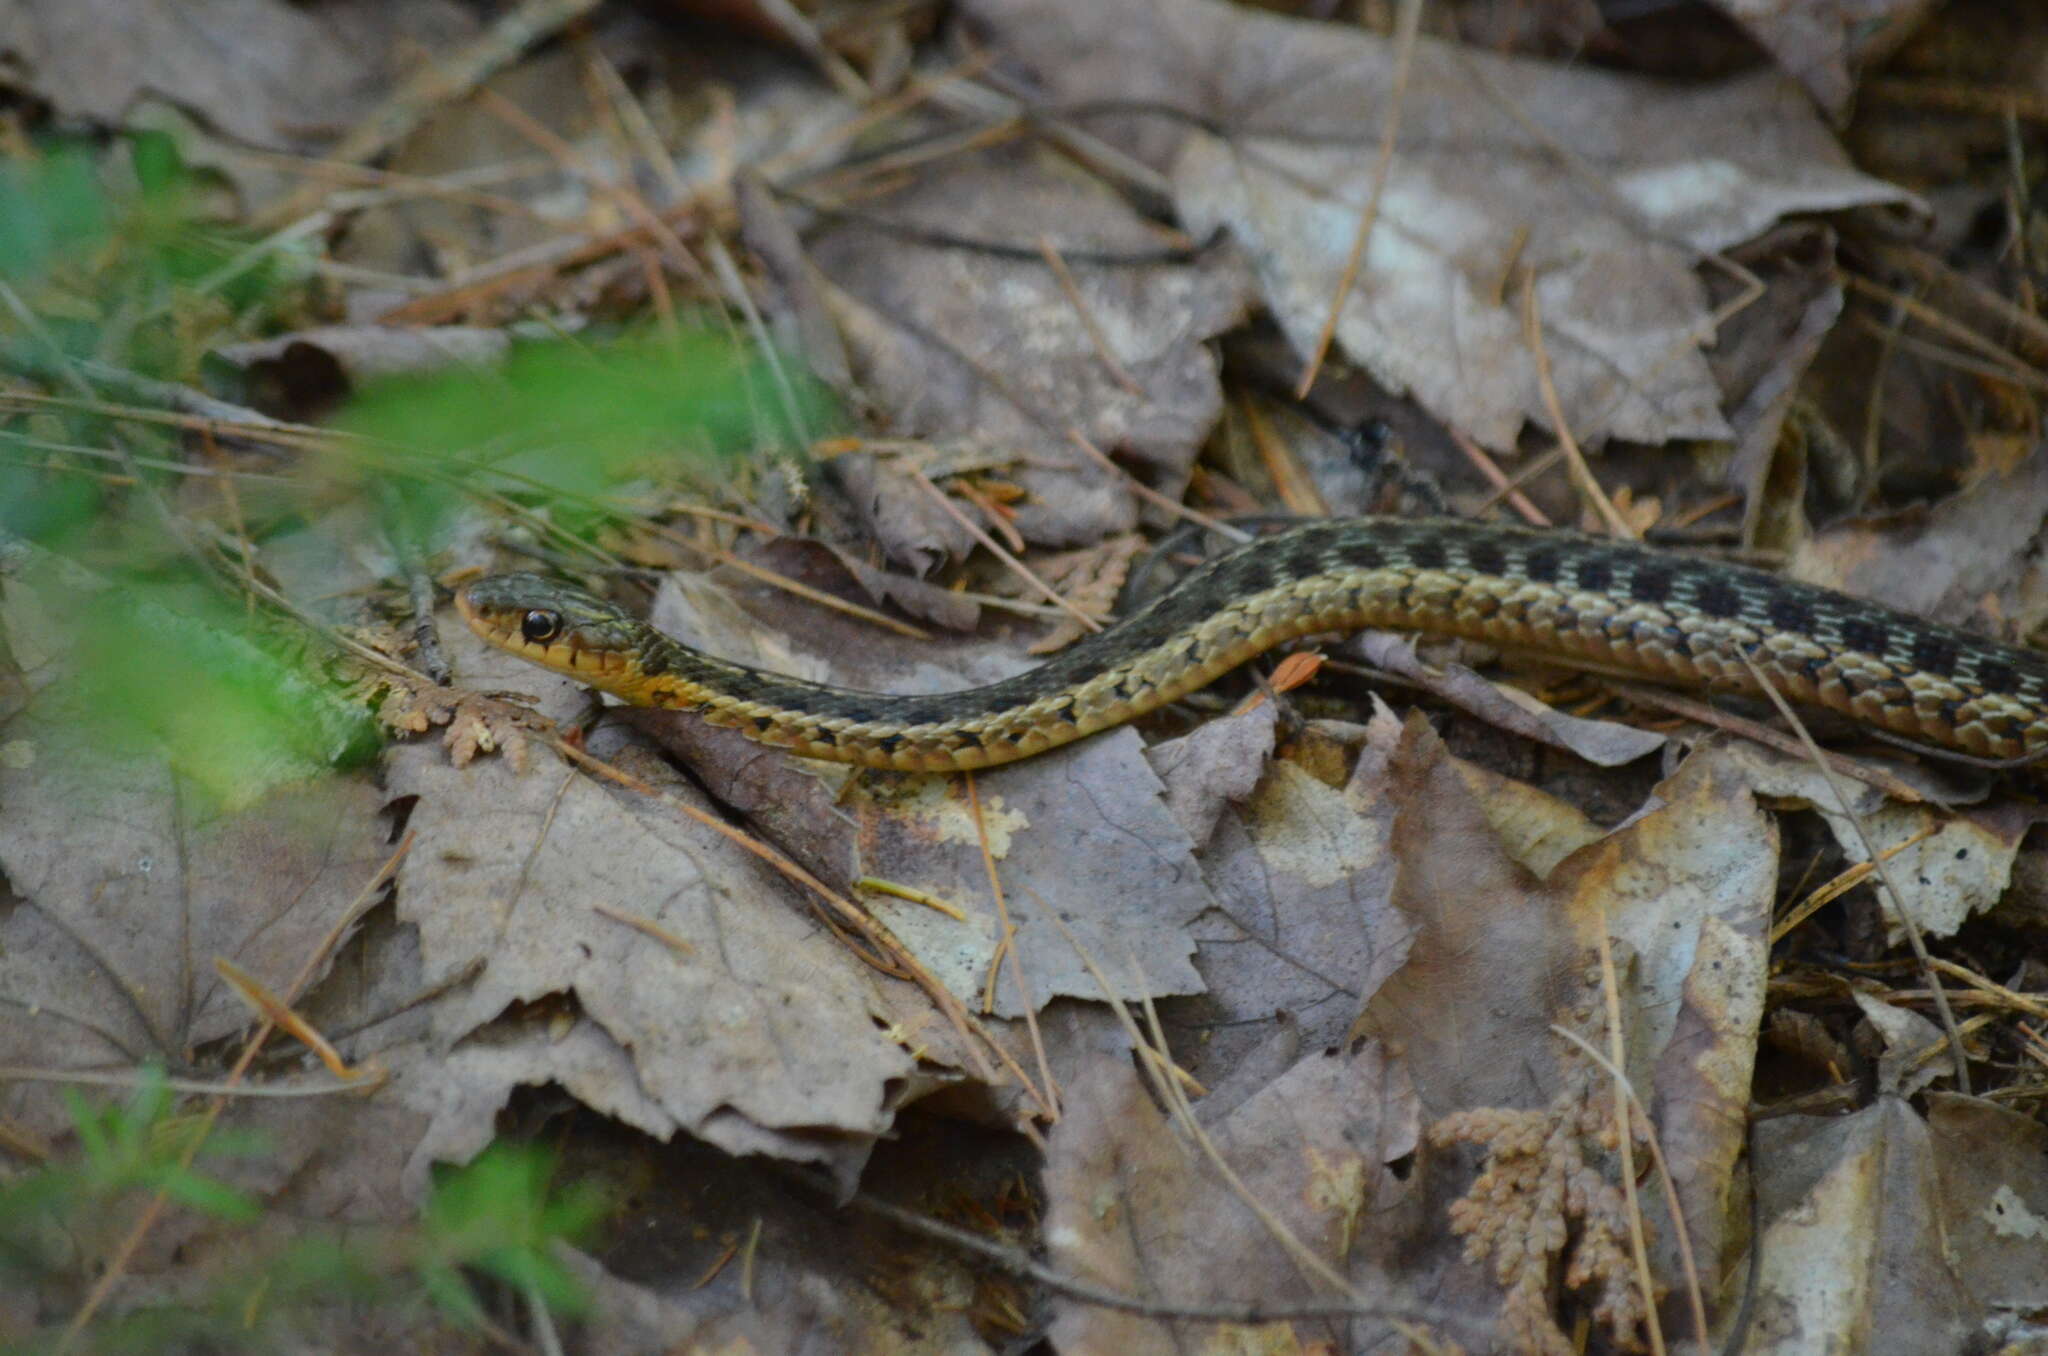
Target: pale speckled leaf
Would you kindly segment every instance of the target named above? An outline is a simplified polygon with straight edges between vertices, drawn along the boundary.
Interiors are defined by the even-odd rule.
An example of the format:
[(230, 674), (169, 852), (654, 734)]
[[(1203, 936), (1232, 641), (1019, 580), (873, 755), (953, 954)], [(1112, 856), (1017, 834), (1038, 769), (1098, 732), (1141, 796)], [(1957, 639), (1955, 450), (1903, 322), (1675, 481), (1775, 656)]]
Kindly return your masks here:
[[(1744, 745), (1723, 755), (1740, 763), (1743, 777), (1761, 794), (1808, 806), (1821, 814), (1845, 856), (1854, 863), (1870, 859), (1865, 837), (1884, 859), (1885, 873), (1903, 895), (1903, 904), (1925, 936), (1949, 937), (1974, 915), (1997, 905), (2011, 882), (2014, 862), (2029, 827), (2045, 818), (2041, 808), (2005, 801), (1967, 808), (1895, 802), (1864, 783), (1824, 775), (1807, 760), (1780, 755), (1759, 746)], [(1887, 923), (1894, 943), (1904, 940), (1903, 925), (1892, 915), (1890, 890), (1884, 890)], [(1846, 808), (1837, 797), (1838, 789), (1848, 797)]]
[[(419, 839), (399, 879), (400, 916), (418, 926), (428, 982), (483, 964), (480, 973), (438, 1003), (432, 1024), (440, 1041), (474, 1064), (486, 1045), (510, 1046), (468, 1072), (465, 1090), (429, 1138), (472, 1149), (507, 1092), (519, 1082), (559, 1081), (600, 1109), (662, 1136), (681, 1128), (736, 1152), (773, 1152), (804, 1159), (835, 1158), (834, 1144), (862, 1146), (887, 1127), (893, 1108), (890, 1086), (910, 1068), (908, 1057), (877, 1030), (872, 980), (846, 950), (765, 876), (759, 862), (723, 838), (654, 804), (638, 804), (549, 759), (522, 777), (499, 759), (455, 769), (430, 745), (395, 749), (389, 774), (394, 793), (419, 797), (409, 824)], [(572, 1028), (585, 1053), (564, 1066), (562, 1040), (543, 1025), (504, 1026), (500, 1015), (555, 997), (569, 999), (589, 1020)], [(599, 909), (640, 918), (690, 947), (684, 953)]]

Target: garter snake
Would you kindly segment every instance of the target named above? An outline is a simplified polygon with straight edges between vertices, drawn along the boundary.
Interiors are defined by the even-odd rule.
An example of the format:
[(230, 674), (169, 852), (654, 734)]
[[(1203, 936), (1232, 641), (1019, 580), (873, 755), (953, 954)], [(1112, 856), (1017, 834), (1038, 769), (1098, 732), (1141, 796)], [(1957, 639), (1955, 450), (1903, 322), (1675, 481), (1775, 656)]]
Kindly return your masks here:
[(2024, 757), (2048, 748), (2048, 656), (1753, 569), (1666, 554), (1622, 541), (1461, 521), (1360, 518), (1316, 521), (1250, 543), (1200, 566), (1143, 610), (1027, 672), (984, 687), (936, 695), (891, 696), (816, 684), (717, 659), (673, 640), (619, 607), (529, 573), (474, 581), (456, 600), (468, 625), (490, 643), (639, 705), (695, 709), (713, 723), (812, 757), (904, 770), (974, 769), (1026, 757), (1142, 715), (1208, 683), (1259, 653), (1299, 636), (1373, 626), (1464, 637), (1582, 667), (1659, 682), (1755, 693), (1751, 662), (1781, 693), (1893, 733), (1993, 759)]

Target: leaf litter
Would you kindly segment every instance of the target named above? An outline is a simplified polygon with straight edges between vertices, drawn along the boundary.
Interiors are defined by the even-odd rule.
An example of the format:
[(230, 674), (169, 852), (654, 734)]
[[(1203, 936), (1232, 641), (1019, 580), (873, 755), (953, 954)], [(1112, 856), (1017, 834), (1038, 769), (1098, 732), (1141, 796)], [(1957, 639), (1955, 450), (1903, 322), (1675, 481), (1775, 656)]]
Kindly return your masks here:
[[(2023, 1339), (2039, 1307), (2048, 1194), (2038, 1112), (2047, 975), (2012, 938), (2042, 872), (2025, 803), (1893, 763), (1844, 810), (1810, 765), (1686, 725), (1645, 731), (1547, 708), (1459, 669), (1373, 652), (1427, 695), (1405, 718), (1340, 678), (1195, 719), (1187, 710), (975, 779), (860, 773), (789, 759), (670, 712), (601, 716), (576, 687), (482, 646), (437, 612), (452, 688), (364, 658), (267, 669), (278, 646), (172, 608), (285, 691), (349, 687), (399, 739), (367, 770), (196, 759), (258, 702), (80, 743), (60, 718), (98, 652), (77, 646), (77, 596), (151, 574), (53, 575), (0, 516), (7, 684), (0, 742), (0, 1153), (62, 1150), (71, 1121), (45, 1080), (167, 1064), (191, 1086), (218, 1085), (253, 1016), (214, 966), (229, 961), (321, 1032), (370, 1080), (350, 1094), (276, 1040), (227, 1123), (269, 1131), (269, 1157), (242, 1175), (281, 1240), (302, 1222), (401, 1225), (437, 1177), (504, 1134), (545, 1135), (619, 1195), (613, 1235), (578, 1267), (596, 1302), (571, 1335), (588, 1349), (1137, 1348), (1576, 1350), (1709, 1342), (1908, 1351)], [(378, 4), (315, 20), (261, 2), (155, 17), (159, 51), (118, 43), (87, 80), (51, 4), (14, 15), (6, 80), (69, 115), (173, 129), (192, 159), (223, 162), (253, 215), (301, 204), (288, 246), (335, 290), (258, 336), (212, 311), (168, 374), (299, 419), (394, 367), (475, 376), (495, 400), (388, 407), (374, 457), (274, 496), (265, 479), (307, 452), (257, 417), (183, 424), (151, 448), (200, 470), (172, 499), (194, 554), (404, 667), (435, 580), (539, 561), (648, 604), (656, 621), (719, 654), (820, 680), (901, 692), (953, 690), (1026, 668), (1063, 600), (1102, 613), (1175, 504), (1216, 516), (1283, 501), (1310, 478), (1282, 438), (1225, 471), (1206, 451), (1219, 422), (1269, 399), (1215, 342), (1257, 320), (1301, 358), (1335, 308), (1336, 360), (1434, 434), (1401, 449), (1460, 511), (1499, 494), (1561, 415), (1637, 526), (1749, 549), (1795, 548), (1794, 573), (2023, 636), (2040, 617), (2036, 338), (2007, 261), (1937, 260), (1897, 226), (1958, 209), (1853, 166), (1797, 85), (1833, 116), (1915, 6), (1831, 6), (1810, 21), (1730, 4), (1780, 62), (1685, 82), (1193, 1), (1093, 7), (976, 0), (934, 29), (899, 13), (841, 25), (780, 5), (752, 15), (782, 51), (712, 35), (689, 53), (645, 18), (570, 4), (520, 7), (562, 43), (439, 9), (411, 20), (461, 77), (435, 94), (332, 42)], [(782, 343), (774, 362), (720, 367), (703, 433), (557, 416), (526, 315), (583, 361), (610, 320), (639, 313), (673, 329), (710, 314)], [(251, 1236), (188, 1213), (107, 1273), (135, 1301), (260, 1252)], [(45, 458), (85, 441), (10, 358), (7, 412)], [(277, 59), (215, 81), (191, 42), (230, 24)], [(1899, 303), (1871, 259), (1934, 278), (1961, 321)], [(342, 149), (322, 180), (288, 191), (276, 145)], [(1513, 489), (1557, 522), (1589, 512), (1555, 476)], [(1957, 1014), (1979, 1095), (1956, 1083), (1934, 984)], [(571, 365), (614, 407), (667, 377), (658, 365), (608, 384)], [(683, 462), (661, 443), (752, 443), (761, 457)], [(36, 1290), (33, 1324), (93, 1315), (60, 1287)], [(1893, 934), (1902, 907), (1938, 952), (1923, 970)], [(1529, 41), (1622, 41), (1586, 15)], [(1397, 89), (1402, 124), (1384, 184), (1372, 160)], [(359, 322), (374, 315), (448, 325), (415, 341)], [(1920, 429), (1951, 433), (1962, 455), (1917, 461)], [(803, 367), (841, 396), (845, 424), (802, 389)], [(113, 536), (50, 554), (111, 567)], [(1598, 803), (1573, 790), (1589, 765), (1613, 772)], [(1552, 368), (1534, 362), (1524, 287)], [(40, 284), (2, 245), (0, 276)]]

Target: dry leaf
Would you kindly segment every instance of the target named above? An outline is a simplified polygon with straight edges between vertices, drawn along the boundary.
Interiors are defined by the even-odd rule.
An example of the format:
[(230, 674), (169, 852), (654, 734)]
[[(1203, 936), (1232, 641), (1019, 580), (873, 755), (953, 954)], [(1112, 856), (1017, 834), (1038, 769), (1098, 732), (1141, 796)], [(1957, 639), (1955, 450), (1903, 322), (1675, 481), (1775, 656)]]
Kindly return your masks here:
[[(1906, 200), (1903, 192), (1853, 170), (1794, 86), (1774, 73), (1692, 87), (1484, 53), (1423, 38), (1406, 77), (1401, 134), (1369, 247), (1337, 321), (1338, 344), (1381, 382), (1492, 448), (1511, 448), (1525, 419), (1548, 424), (1517, 304), (1521, 278), (1532, 275), (1564, 418), (1581, 440), (1727, 437), (1719, 397), (1699, 349), (1712, 335), (1696, 255), (1742, 242), (1784, 214)], [(1049, 25), (1026, 0), (979, 0), (966, 6), (1006, 56), (1033, 69), (1052, 104), (1153, 103), (1188, 115), (1091, 124), (1093, 131), (1129, 127), (1128, 147), (1170, 173), (1182, 221), (1196, 236), (1225, 226), (1253, 260), (1267, 305), (1299, 353), (1309, 353), (1343, 282), (1397, 76), (1392, 42), (1332, 24), (1287, 19), (1209, 0), (1093, 5)]]
[[(461, 1045), (438, 1099), (430, 1140), (456, 1156), (483, 1143), (506, 1096), (519, 1083), (559, 1081), (587, 1104), (660, 1137), (681, 1129), (735, 1153), (764, 1152), (851, 1169), (893, 1114), (892, 1084), (910, 1068), (904, 1053), (876, 1030), (872, 976), (752, 857), (719, 835), (552, 760), (522, 776), (495, 759), (456, 769), (437, 751), (411, 744), (392, 751), (388, 776), (393, 794), (418, 797), (409, 824), (418, 841), (399, 876), (399, 916), (417, 926), (427, 982), (483, 968), (435, 1005), (432, 1026), (443, 1049)], [(579, 1014), (572, 1040), (504, 1015), (555, 998)], [(682, 954), (599, 910), (599, 906), (639, 917), (693, 944)]]
[[(839, 290), (830, 296), (857, 378), (894, 433), (912, 437), (969, 436), (1023, 459), (1013, 478), (1027, 493), (1014, 524), (1029, 541), (1053, 545), (1089, 544), (1135, 525), (1137, 505), (1126, 486), (1071, 445), (1069, 427), (1173, 489), (1186, 474), (1222, 403), (1215, 359), (1206, 342), (1240, 320), (1249, 288), (1231, 259), (1213, 252), (1189, 263), (1167, 259), (1173, 244), (1124, 202), (1049, 153), (1006, 151), (940, 161), (909, 188), (861, 204), (862, 211), (905, 226), (1035, 251), (1042, 236), (1063, 254), (1081, 295), (1080, 311), (1043, 260), (1006, 258), (954, 244), (929, 243), (852, 222), (831, 227), (813, 245), (812, 258)], [(1091, 325), (1137, 390), (1121, 385), (1091, 333)], [(1158, 263), (1096, 263), (1089, 252), (1160, 258)], [(869, 495), (878, 505), (898, 502), (893, 495)]]
[[(1046, 1170), (1047, 1236), (1057, 1269), (1159, 1306), (1245, 1303), (1250, 1307), (1326, 1297), (1230, 1185), (1207, 1166), (1182, 1129), (1162, 1116), (1126, 1057), (1102, 1056), (1068, 1081), (1068, 1113), (1053, 1132)], [(1350, 1054), (1311, 1053), (1246, 1101), (1205, 1125), (1221, 1156), (1237, 1174), (1246, 1193), (1279, 1220), (1309, 1252), (1371, 1295), (1389, 1294), (1388, 1275), (1397, 1262), (1385, 1224), (1411, 1215), (1413, 1184), (1388, 1169), (1417, 1150), (1419, 1135), (1413, 1092), (1376, 1046)], [(1376, 1318), (1213, 1328), (1178, 1325), (1060, 1297), (1053, 1300), (1052, 1342), (1062, 1350), (1167, 1353), (1191, 1349), (1183, 1333), (1206, 1334), (1212, 1349), (1293, 1350), (1288, 1340), (1343, 1335), (1341, 1349), (1358, 1349), (1388, 1329)]]
[[(1614, 940), (1629, 1074), (1649, 1107), (1684, 1209), (1710, 1304), (1728, 1267), (1736, 1206), (1733, 1170), (1741, 1151), (1756, 1033), (1764, 998), (1765, 930), (1776, 885), (1777, 835), (1734, 771), (1711, 756), (1692, 757), (1633, 821), (1562, 860), (1541, 884), (1509, 858), (1428, 726), (1412, 718), (1388, 767), (1398, 870), (1393, 898), (1416, 928), (1406, 963), (1367, 1001), (1358, 1028), (1397, 1047), (1431, 1117), (1480, 1109), (1532, 1111), (1564, 1093), (1551, 1024), (1583, 1010), (1601, 984), (1588, 959), (1603, 932)], [(1465, 1296), (1473, 1306), (1498, 1307), (1474, 1272), (1439, 1271), (1432, 1294)], [(1652, 1192), (1643, 1205), (1653, 1221), (1657, 1275), (1677, 1275), (1671, 1228)], [(1571, 1023), (1605, 1049), (1604, 1024)], [(1439, 1190), (1462, 1195), (1460, 1183), (1446, 1177)], [(1437, 1237), (1427, 1226), (1415, 1246)]]
[[(75, 736), (19, 719), (9, 725), (9, 738), (37, 752), (24, 766), (0, 762), (0, 868), (23, 903), (0, 914), (0, 992), (12, 1014), (0, 1027), (0, 1062), (63, 1068), (134, 1067), (150, 1059), (170, 1060), (250, 1023), (249, 1012), (213, 970), (213, 957), (226, 957), (275, 991), (283, 991), (371, 881), (391, 850), (378, 813), (387, 798), (365, 780), (332, 778), (272, 790), (254, 807), (217, 811), (158, 760), (81, 747)], [(47, 1086), (15, 1084), (5, 1102), (24, 1123), (49, 1128), (68, 1122)]]

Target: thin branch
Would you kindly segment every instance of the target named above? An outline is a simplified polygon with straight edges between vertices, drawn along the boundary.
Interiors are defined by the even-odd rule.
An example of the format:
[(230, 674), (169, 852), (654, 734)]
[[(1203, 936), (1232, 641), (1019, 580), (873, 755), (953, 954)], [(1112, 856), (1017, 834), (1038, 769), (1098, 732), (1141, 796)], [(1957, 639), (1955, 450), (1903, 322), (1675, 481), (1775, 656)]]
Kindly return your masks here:
[[(1414, 1304), (1388, 1304), (1338, 1299), (1280, 1303), (1182, 1304), (1146, 1298), (1088, 1284), (1050, 1268), (1021, 1251), (860, 1192), (846, 1202), (851, 1207), (886, 1220), (907, 1231), (982, 1258), (1014, 1276), (1029, 1280), (1066, 1297), (1097, 1307), (1159, 1319), (1249, 1325), (1280, 1321), (1337, 1318), (1369, 1318), (1424, 1323), (1476, 1332), (1480, 1329), (1470, 1315)], [(795, 1178), (821, 1193), (829, 1189), (812, 1179), (799, 1176)]]

